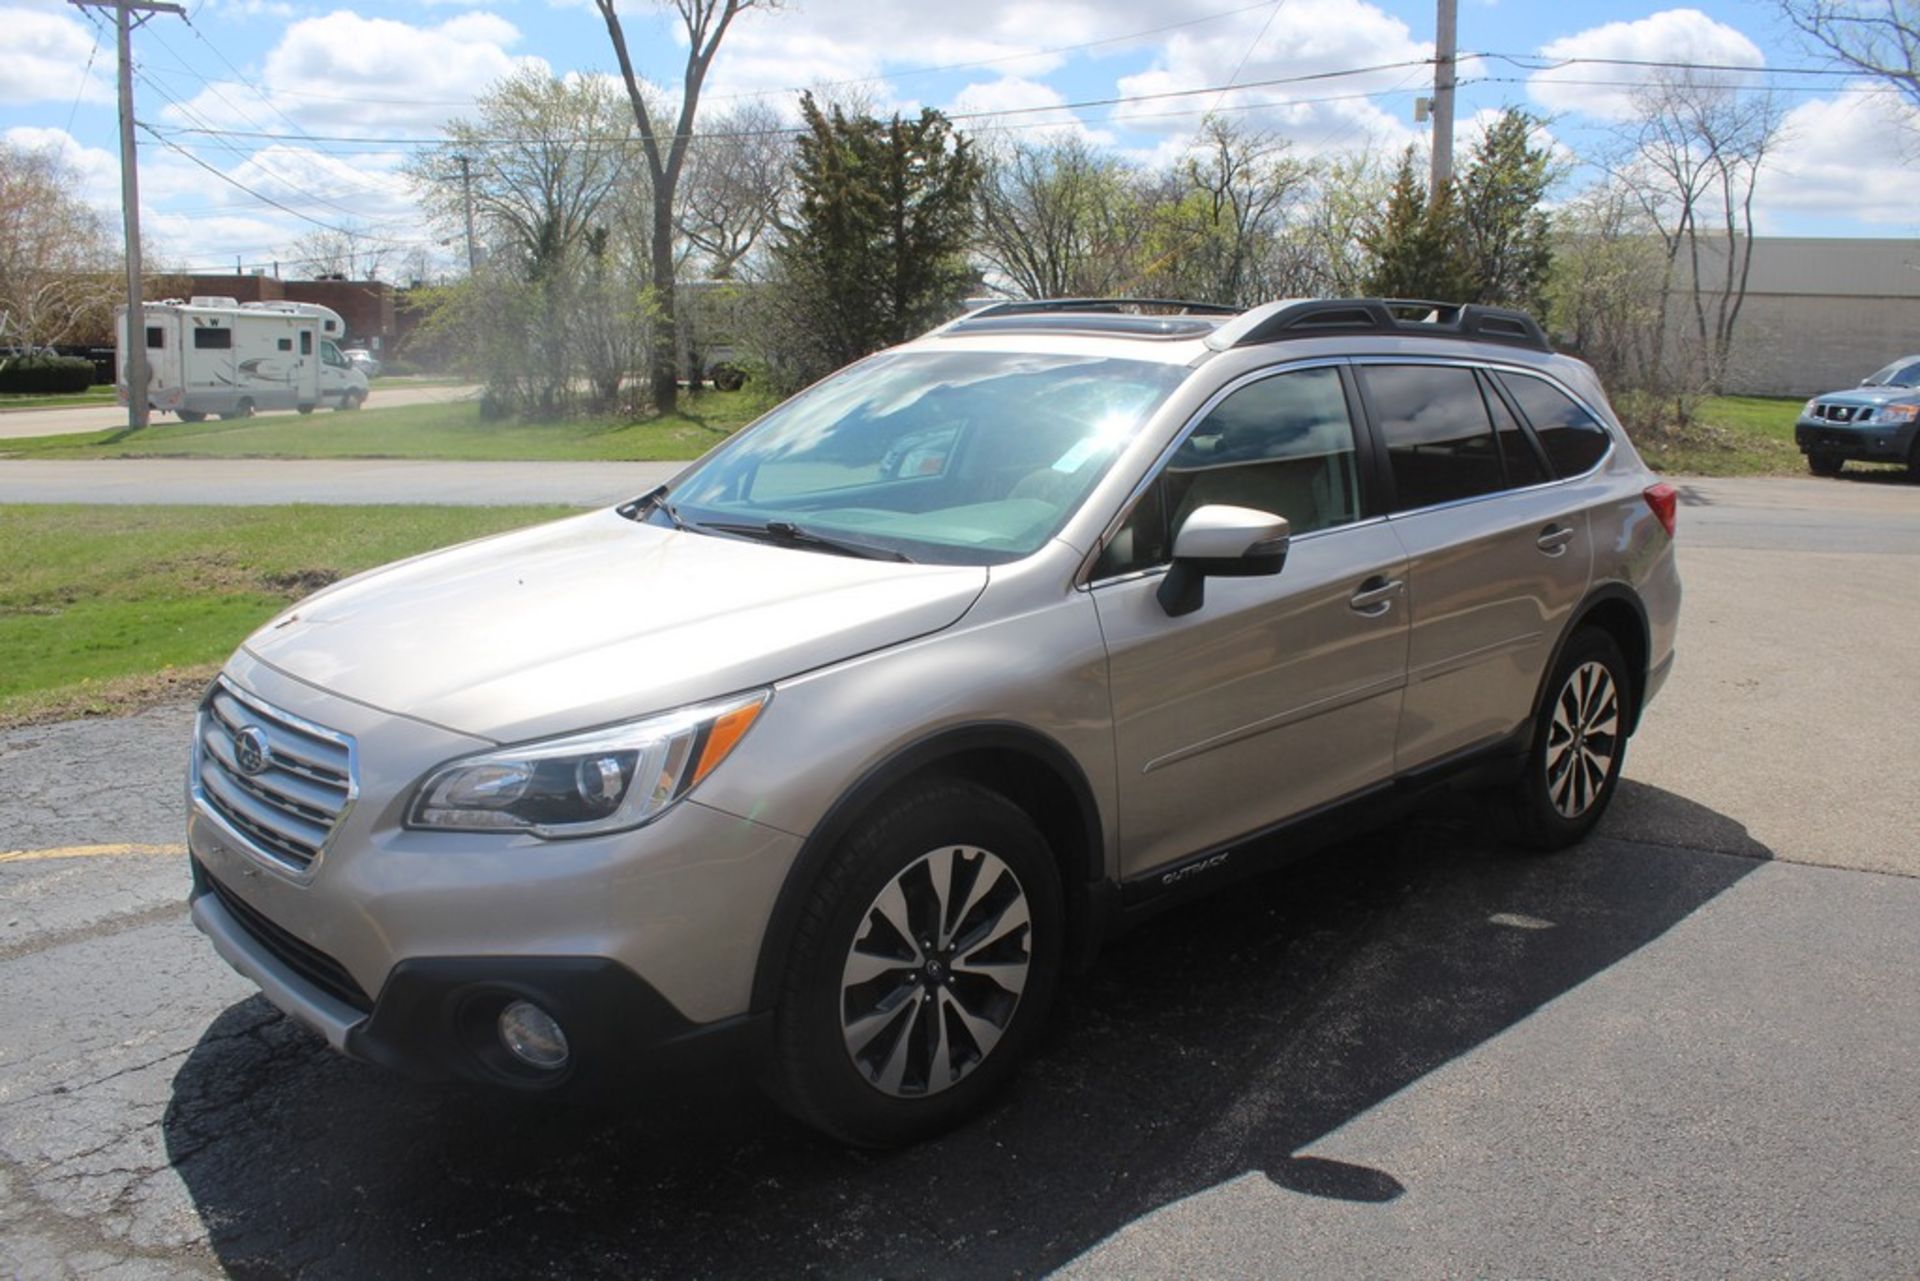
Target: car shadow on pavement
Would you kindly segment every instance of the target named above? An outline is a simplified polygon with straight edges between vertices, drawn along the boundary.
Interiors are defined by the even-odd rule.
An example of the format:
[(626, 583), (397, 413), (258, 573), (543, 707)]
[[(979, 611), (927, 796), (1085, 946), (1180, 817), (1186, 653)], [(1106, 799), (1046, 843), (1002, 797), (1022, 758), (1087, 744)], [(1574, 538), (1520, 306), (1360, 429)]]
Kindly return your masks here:
[(1148, 1212), (1256, 1170), (1292, 1193), (1372, 1205), (1403, 1194), (1396, 1174), (1301, 1153), (1318, 1139), (1635, 952), (1758, 867), (1768, 854), (1731, 820), (1658, 789), (1627, 782), (1601, 835), (1564, 854), (1528, 857), (1499, 850), (1483, 835), (1483, 814), (1466, 798), (1148, 923), (1108, 949), (1094, 973), (1068, 984), (1041, 1052), (987, 1116), (941, 1139), (893, 1154), (846, 1150), (790, 1123), (742, 1082), (705, 1081), (616, 1110), (538, 1104), (478, 1091), (420, 1086), (339, 1057), (255, 997), (216, 1018), (178, 1073), (163, 1125), (169, 1158), (192, 1196), (218, 1260), (234, 1277), (834, 1275), (1034, 1275), (1062, 1265)]

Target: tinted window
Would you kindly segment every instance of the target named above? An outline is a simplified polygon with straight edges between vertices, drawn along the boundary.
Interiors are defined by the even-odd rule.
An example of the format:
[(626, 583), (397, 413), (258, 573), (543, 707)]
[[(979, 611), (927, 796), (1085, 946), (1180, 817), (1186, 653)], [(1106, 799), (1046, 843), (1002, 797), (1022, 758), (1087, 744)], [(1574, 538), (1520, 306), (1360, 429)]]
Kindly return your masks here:
[(284, 352), (290, 352), (292, 348), (292, 340), (287, 338), (282, 338), (277, 340), (277, 350)]
[(1390, 455), (1398, 510), (1408, 510), (1495, 492), (1503, 487), (1503, 471), (1494, 435), (1472, 370), (1447, 366), (1370, 366), (1362, 369), (1371, 405)]
[(1194, 509), (1219, 503), (1284, 515), (1296, 535), (1351, 522), (1360, 515), (1359, 483), (1353, 431), (1338, 373), (1332, 369), (1313, 369), (1278, 375), (1243, 387), (1222, 401), (1191, 432), (1105, 550), (1094, 574), (1102, 578), (1163, 563), (1170, 557), (1170, 537)]
[(1563, 477), (1581, 474), (1591, 469), (1607, 451), (1610, 439), (1605, 428), (1567, 396), (1540, 379), (1519, 375), (1501, 375), (1501, 380), (1525, 414), (1557, 474)]
[(147, 347), (151, 349), (159, 349), (164, 348), (164, 328), (155, 326), (147, 328)]
[(219, 328), (203, 328), (195, 328), (193, 335), (193, 344), (196, 349), (230, 349), (232, 334), (230, 330)]
[(1542, 483), (1550, 478), (1535, 449), (1519, 423), (1498, 393), (1489, 387), (1487, 391), (1486, 402), (1495, 424), (1509, 487), (1516, 488)]
[(300, 350), (301, 355), (311, 355), (313, 338), (311, 331), (302, 331), (299, 336)]

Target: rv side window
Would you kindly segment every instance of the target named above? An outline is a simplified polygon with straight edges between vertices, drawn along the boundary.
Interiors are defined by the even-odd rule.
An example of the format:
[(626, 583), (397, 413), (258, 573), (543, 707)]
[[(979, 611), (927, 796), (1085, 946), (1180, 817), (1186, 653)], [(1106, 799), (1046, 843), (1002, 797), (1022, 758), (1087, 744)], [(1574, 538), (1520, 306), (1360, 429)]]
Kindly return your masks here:
[(202, 328), (194, 329), (194, 349), (230, 349), (232, 344), (232, 331), (224, 328)]
[(164, 335), (164, 328), (156, 326), (151, 326), (146, 329), (147, 337), (147, 348), (152, 349), (161, 349), (165, 348)]
[(311, 355), (313, 350), (313, 335), (311, 331), (302, 331), (299, 336), (300, 346), (300, 355)]
[(277, 350), (284, 352), (290, 352), (292, 349), (292, 340), (287, 338), (282, 338), (277, 340)]

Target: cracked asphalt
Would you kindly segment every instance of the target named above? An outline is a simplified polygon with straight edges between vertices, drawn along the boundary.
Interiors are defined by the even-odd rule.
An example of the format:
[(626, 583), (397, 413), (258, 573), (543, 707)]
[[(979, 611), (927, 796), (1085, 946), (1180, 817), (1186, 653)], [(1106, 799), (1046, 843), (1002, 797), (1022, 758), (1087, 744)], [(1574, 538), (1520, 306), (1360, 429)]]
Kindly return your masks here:
[(1910, 773), (1920, 745), (1920, 686), (1884, 665), (1920, 632), (1920, 488), (1845, 482), (1700, 483), (1681, 514), (1687, 601), (1681, 663), (1628, 755), (1628, 780), (1599, 837), (1562, 856), (1519, 858), (1490, 844), (1478, 805), (1462, 799), (1145, 926), (1069, 987), (1038, 1058), (991, 1114), (953, 1135), (899, 1154), (851, 1153), (798, 1130), (739, 1081), (711, 1079), (610, 1111), (536, 1105), (468, 1090), (417, 1086), (341, 1059), (259, 1000), (186, 923), (181, 821), (187, 708), (0, 733), (0, 1063), (0, 1274), (7, 1277), (728, 1276), (1382, 1276), (1915, 1277), (1920, 1259), (1920, 862)]

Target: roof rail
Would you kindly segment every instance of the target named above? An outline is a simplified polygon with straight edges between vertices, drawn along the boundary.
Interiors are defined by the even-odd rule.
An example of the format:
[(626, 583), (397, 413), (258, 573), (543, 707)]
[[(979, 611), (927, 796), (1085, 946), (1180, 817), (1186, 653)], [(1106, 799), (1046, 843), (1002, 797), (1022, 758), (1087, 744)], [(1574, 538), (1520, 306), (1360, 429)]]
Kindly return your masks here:
[(1404, 299), (1351, 299), (1283, 300), (1257, 307), (1220, 326), (1206, 340), (1209, 346), (1222, 350), (1290, 339), (1367, 333), (1450, 338), (1507, 344), (1547, 352), (1554, 350), (1534, 318), (1521, 311), (1478, 305)]
[(1241, 314), (1244, 309), (1236, 306), (1187, 300), (1125, 297), (1079, 297), (1073, 298), (1011, 300), (992, 303), (968, 313), (963, 319), (1059, 312), (1123, 312), (1129, 309), (1153, 308), (1173, 311), (1179, 314), (1232, 316)]

